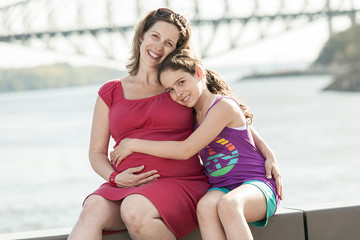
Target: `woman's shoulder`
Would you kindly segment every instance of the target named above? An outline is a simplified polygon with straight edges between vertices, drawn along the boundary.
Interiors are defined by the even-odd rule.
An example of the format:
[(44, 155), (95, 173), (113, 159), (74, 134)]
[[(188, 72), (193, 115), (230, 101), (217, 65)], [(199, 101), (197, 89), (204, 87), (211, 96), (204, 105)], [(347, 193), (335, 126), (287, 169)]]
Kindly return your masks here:
[(121, 79), (114, 79), (108, 81), (101, 86), (98, 92), (99, 95), (107, 105), (109, 108), (112, 104), (112, 103), (114, 96), (119, 94), (119, 92), (122, 96), (122, 90)]
[(115, 88), (119, 86), (120, 85), (121, 87), (121, 79), (114, 79), (110, 80), (106, 82), (100, 87), (100, 91), (102, 90), (106, 90)]

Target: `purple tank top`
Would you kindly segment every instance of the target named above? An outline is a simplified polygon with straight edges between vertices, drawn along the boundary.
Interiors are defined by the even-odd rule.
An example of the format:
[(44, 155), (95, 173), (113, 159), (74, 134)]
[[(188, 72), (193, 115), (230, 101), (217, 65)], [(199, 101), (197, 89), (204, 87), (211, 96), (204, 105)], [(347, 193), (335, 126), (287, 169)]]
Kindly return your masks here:
[[(265, 159), (255, 146), (255, 144), (249, 127), (246, 124), (246, 128), (242, 130), (226, 127), (223, 130), (216, 138), (200, 151), (200, 156), (203, 162), (205, 174), (208, 176), (209, 182), (213, 187), (226, 187), (231, 190), (237, 187), (246, 181), (253, 180), (259, 180), (267, 184), (273, 191), (278, 199), (276, 191), (276, 185), (274, 179), (266, 179), (265, 164)], [(217, 103), (226, 96), (219, 96), (210, 107), (207, 112)], [(199, 127), (198, 126), (197, 122), (195, 122), (195, 128)], [(231, 99), (233, 98), (225, 97)]]

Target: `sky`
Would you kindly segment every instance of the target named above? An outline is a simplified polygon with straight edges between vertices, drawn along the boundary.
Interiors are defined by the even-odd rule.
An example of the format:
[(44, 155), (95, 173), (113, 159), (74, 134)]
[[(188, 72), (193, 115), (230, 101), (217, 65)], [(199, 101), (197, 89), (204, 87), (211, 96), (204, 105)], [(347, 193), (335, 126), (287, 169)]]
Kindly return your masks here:
[[(204, 59), (204, 63), (210, 66), (240, 65), (244, 66), (251, 65), (258, 65), (313, 62), (316, 59), (321, 49), (326, 42), (329, 35), (326, 21), (324, 19), (308, 24), (302, 24), (299, 28), (259, 41), (247, 43), (242, 47), (223, 54), (216, 54), (212, 57)], [(0, 43), (0, 68), (18, 68), (39, 65), (47, 65), (59, 62), (66, 62), (76, 65), (101, 65), (110, 67), (123, 68), (128, 55), (124, 53), (122, 59), (115, 60), (108, 60), (98, 57), (86, 57), (64, 52), (61, 53), (48, 50), (42, 47), (31, 48), (17, 44)], [(223, 12), (217, 9), (224, 7), (220, 0), (209, 0), (206, 5), (200, 0), (201, 6), (200, 15), (207, 18), (209, 11), (214, 16)], [(270, 1), (258, 1), (263, 6), (259, 11), (266, 13), (271, 13), (277, 9), (280, 0), (274, 0)], [(349, 27), (349, 20), (346, 18), (339, 18), (333, 22), (335, 28), (339, 31)], [(215, 37), (213, 49), (221, 49), (225, 42), (222, 37), (228, 35), (220, 33)], [(253, 0), (245, 0), (241, 1), (243, 7), (237, 6), (240, 1), (233, 1), (229, 0), (231, 4), (235, 4), (234, 11), (246, 9), (245, 5), (254, 4)], [(186, 5), (190, 1), (183, 1), (175, 8), (190, 15), (194, 13), (187, 9), (193, 8)], [(290, 6), (297, 10), (304, 0), (293, 0), (288, 2), (288, 8), (291, 12)], [(159, 3), (164, 1), (151, 0), (147, 2), (150, 9), (159, 7)], [(0, 0), (0, 7), (8, 5), (19, 0)], [(318, 5), (310, 4), (309, 8), (316, 8), (323, 5), (323, 1), (316, 1)], [(192, 30), (198, 34), (207, 35), (197, 29)], [(0, 34), (3, 30), (3, 25), (0, 24)], [(118, 20), (123, 22), (130, 18), (124, 18), (124, 20)], [(92, 0), (92, 3), (96, 3), (97, 0)], [(244, 37), (252, 35), (247, 33)], [(149, 9), (143, 9), (145, 13)], [(52, 0), (56, 4), (57, 0)], [(251, 26), (253, 31), (255, 26)], [(196, 41), (194, 45), (196, 51)]]

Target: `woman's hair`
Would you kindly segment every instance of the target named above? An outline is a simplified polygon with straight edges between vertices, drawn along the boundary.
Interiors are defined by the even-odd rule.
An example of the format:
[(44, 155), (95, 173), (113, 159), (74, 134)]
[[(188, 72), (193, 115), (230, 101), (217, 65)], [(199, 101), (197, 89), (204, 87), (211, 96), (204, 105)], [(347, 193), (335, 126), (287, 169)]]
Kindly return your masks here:
[(132, 45), (131, 55), (129, 59), (129, 62), (126, 66), (127, 70), (130, 75), (136, 75), (139, 69), (140, 50), (140, 46), (143, 39), (144, 35), (155, 23), (159, 21), (163, 21), (175, 25), (179, 30), (179, 38), (176, 45), (176, 49), (184, 49), (182, 48), (190, 49), (190, 44), (191, 32), (190, 23), (182, 16), (167, 8), (160, 8), (150, 12), (140, 21), (136, 27)]
[[(178, 49), (169, 54), (160, 65), (158, 72), (158, 79), (161, 84), (160, 77), (163, 72), (167, 70), (175, 71), (180, 70), (184, 71), (193, 75), (195, 75), (196, 71), (196, 66), (203, 66), (202, 61), (196, 56), (194, 52), (188, 49)], [(231, 90), (223, 78), (217, 73), (210, 70), (206, 69), (206, 85), (209, 91), (214, 94), (219, 94), (225, 96), (229, 96), (236, 99)], [(253, 115), (248, 107), (237, 100), (239, 104), (250, 124), (252, 121)]]

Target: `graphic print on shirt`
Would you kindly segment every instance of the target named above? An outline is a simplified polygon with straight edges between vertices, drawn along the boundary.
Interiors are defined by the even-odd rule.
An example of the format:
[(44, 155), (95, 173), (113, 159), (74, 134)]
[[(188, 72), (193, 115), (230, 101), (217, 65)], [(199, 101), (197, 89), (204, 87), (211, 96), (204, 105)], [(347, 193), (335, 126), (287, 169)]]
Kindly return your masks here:
[[(239, 154), (235, 147), (232, 143), (225, 139), (220, 137), (218, 137), (212, 142), (215, 143), (220, 144), (223, 151), (222, 153), (218, 153), (208, 146), (207, 145), (207, 150), (209, 154), (209, 155), (205, 162), (204, 166), (206, 170), (210, 175), (215, 177), (220, 176), (222, 176), (229, 172), (234, 166), (237, 163)], [(229, 153), (224, 153), (227, 149)]]

